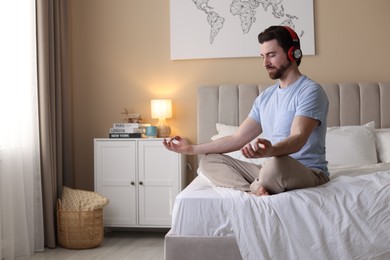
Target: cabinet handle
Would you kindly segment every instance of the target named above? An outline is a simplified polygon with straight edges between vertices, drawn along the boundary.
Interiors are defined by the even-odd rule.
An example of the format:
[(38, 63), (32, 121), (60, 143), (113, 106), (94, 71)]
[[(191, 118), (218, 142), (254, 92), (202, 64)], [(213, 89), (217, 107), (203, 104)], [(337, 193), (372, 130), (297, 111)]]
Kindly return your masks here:
[(143, 182), (141, 181), (138, 183), (141, 185), (143, 185)]
[(131, 181), (131, 185), (135, 185), (135, 182), (133, 181)]

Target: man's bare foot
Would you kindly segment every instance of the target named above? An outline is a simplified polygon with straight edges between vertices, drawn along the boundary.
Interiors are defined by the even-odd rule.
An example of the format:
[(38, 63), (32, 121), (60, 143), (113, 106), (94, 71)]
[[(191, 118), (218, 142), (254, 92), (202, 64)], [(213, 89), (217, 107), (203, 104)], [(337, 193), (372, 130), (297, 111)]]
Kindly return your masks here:
[(266, 189), (262, 186), (260, 186), (256, 194), (258, 196), (268, 196), (270, 195)]

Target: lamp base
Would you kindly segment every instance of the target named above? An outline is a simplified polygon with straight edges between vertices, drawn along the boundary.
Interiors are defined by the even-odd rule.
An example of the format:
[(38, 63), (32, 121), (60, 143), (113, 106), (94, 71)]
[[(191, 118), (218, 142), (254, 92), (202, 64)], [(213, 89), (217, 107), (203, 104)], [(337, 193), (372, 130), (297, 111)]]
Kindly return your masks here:
[(157, 125), (158, 135), (158, 137), (169, 137), (171, 132), (171, 129), (169, 125)]

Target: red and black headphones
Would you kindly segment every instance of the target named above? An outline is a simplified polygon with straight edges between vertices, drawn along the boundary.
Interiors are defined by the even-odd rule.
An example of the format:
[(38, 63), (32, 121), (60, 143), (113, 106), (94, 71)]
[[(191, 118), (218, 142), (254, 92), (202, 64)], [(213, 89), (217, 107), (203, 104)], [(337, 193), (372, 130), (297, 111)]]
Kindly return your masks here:
[(296, 61), (302, 58), (302, 52), (300, 48), (299, 40), (298, 36), (295, 31), (291, 28), (287, 26), (284, 26), (284, 28), (288, 31), (292, 38), (293, 44), (289, 50), (288, 51), (288, 58), (292, 61)]

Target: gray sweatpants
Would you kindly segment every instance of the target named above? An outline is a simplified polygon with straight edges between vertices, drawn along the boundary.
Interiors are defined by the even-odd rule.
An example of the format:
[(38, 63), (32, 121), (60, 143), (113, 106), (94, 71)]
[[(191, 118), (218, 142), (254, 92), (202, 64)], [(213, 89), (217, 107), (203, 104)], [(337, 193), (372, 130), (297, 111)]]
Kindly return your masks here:
[(261, 165), (259, 165), (235, 159), (229, 156), (220, 154), (208, 154), (203, 157), (200, 162), (199, 168), (208, 179), (217, 186), (228, 187), (244, 191), (256, 193), (261, 185), (271, 194), (275, 194), (290, 190), (302, 188), (313, 187), (329, 182), (329, 178), (319, 170), (309, 169), (296, 160), (289, 156), (273, 157)]

